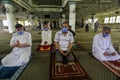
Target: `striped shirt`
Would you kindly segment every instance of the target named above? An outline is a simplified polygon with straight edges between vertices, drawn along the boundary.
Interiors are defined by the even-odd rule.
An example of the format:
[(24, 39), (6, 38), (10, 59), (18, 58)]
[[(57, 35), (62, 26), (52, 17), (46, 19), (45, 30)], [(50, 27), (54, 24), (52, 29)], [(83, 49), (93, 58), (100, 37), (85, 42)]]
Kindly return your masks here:
[(70, 43), (74, 42), (73, 34), (72, 33), (68, 31), (67, 35), (65, 37), (64, 34), (63, 35), (62, 31), (58, 31), (55, 35), (54, 41), (59, 43), (61, 49), (65, 51), (68, 49), (69, 43)]

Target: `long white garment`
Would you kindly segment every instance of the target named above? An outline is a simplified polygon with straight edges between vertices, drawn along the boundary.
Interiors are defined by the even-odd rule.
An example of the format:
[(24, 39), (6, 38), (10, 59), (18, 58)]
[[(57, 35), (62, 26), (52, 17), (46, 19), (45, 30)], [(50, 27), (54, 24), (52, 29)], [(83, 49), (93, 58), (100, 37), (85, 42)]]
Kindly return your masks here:
[(22, 35), (17, 34), (17, 33), (18, 32), (14, 33), (10, 42), (10, 46), (11, 44), (15, 44), (18, 39), (20, 43), (20, 44), (27, 43), (31, 45), (31, 46), (27, 47), (17, 48), (19, 47), (14, 47), (10, 54), (9, 54), (1, 60), (1, 61), (4, 67), (5, 66), (9, 67), (16, 66), (20, 66), (28, 62), (31, 54), (31, 49), (32, 44), (31, 35), (29, 32), (24, 32), (24, 34)]
[(48, 31), (43, 30), (41, 35), (42, 39), (41, 45), (45, 45), (45, 43), (43, 42), (47, 41), (48, 42), (47, 45), (51, 45), (52, 41), (52, 31), (50, 30), (46, 30)]
[(109, 36), (104, 38), (102, 35), (102, 33), (98, 34), (97, 33), (94, 37), (93, 41), (92, 50), (93, 56), (95, 56), (98, 60), (105, 61), (112, 61), (120, 59), (120, 55), (117, 54), (113, 56), (112, 55), (110, 56), (106, 56), (102, 54), (107, 51), (108, 52), (113, 53), (111, 52), (115, 52), (115, 50), (112, 44), (111, 40), (111, 36), (109, 34)]

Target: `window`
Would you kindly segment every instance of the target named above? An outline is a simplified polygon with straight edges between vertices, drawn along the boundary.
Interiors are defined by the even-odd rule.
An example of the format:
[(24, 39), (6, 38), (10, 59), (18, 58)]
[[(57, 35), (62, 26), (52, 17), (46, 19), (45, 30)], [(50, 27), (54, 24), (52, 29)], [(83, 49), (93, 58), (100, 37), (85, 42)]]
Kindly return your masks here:
[(94, 21), (94, 23), (99, 19), (97, 18), (95, 18)]
[(112, 23), (115, 23), (115, 17), (116, 19), (115, 15), (112, 20)]
[(115, 23), (115, 15), (114, 17), (110, 17), (110, 23)]
[(117, 16), (116, 19), (116, 23), (120, 23), (120, 16)]
[[(92, 23), (92, 19), (88, 19), (88, 22), (91, 23)], [(99, 19), (97, 18), (95, 18), (94, 21), (94, 23)]]
[(104, 23), (108, 23), (109, 21), (109, 17), (107, 17), (104, 19)]
[(25, 21), (25, 26), (29, 26), (30, 25), (28, 21)]
[(44, 18), (50, 18), (50, 15), (44, 15)]
[(18, 21), (18, 23), (24, 25), (24, 21)]
[(7, 20), (3, 20), (3, 26), (8, 26), (8, 24)]
[(88, 19), (88, 22), (91, 23), (92, 23), (92, 19)]

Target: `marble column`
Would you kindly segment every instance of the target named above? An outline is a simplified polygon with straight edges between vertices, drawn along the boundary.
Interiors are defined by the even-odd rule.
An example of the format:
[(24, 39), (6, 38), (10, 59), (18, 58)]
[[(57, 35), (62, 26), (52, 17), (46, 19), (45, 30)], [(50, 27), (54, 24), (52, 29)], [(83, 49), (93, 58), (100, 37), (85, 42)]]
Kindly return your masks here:
[(0, 30), (2, 30), (3, 26), (3, 22), (4, 21), (0, 20)]
[(66, 21), (65, 18), (65, 14), (62, 14), (62, 23)]
[(62, 18), (59, 18), (59, 28), (63, 27), (62, 26)]
[(13, 5), (9, 3), (5, 3), (6, 13), (7, 20), (8, 24), (8, 27), (9, 33), (13, 33), (15, 30), (15, 23), (16, 23), (14, 14), (13, 13)]
[(91, 15), (91, 28), (94, 29), (94, 15)]
[(30, 24), (30, 25), (33, 30), (34, 27), (34, 22), (33, 18), (34, 20), (33, 15), (31, 15), (29, 16), (30, 22), (29, 20)]
[(76, 2), (69, 2), (69, 25), (73, 26), (72, 27), (72, 30), (75, 31), (75, 27), (76, 15)]

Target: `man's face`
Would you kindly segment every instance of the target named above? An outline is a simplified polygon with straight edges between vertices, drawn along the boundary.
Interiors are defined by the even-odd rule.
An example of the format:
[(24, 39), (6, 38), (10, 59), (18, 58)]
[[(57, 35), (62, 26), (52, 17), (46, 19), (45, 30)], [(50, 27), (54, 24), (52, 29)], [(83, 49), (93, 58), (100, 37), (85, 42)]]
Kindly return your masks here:
[(105, 34), (110, 34), (110, 31), (108, 30), (106, 30), (101, 33)]
[(48, 28), (48, 22), (47, 25), (46, 23), (44, 27), (47, 28)]
[(68, 28), (68, 24), (62, 24), (62, 28)]
[(102, 31), (103, 37), (105, 37), (109, 36), (110, 32), (109, 30), (104, 30), (106, 31)]
[(21, 31), (25, 30), (21, 27), (22, 28), (18, 28), (15, 30), (19, 31)]
[(62, 24), (62, 33), (65, 34), (68, 32), (68, 24), (64, 24), (66, 23)]

